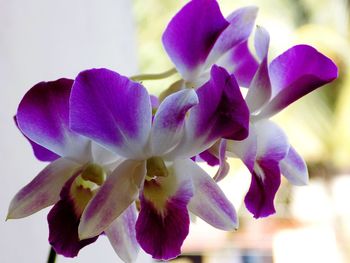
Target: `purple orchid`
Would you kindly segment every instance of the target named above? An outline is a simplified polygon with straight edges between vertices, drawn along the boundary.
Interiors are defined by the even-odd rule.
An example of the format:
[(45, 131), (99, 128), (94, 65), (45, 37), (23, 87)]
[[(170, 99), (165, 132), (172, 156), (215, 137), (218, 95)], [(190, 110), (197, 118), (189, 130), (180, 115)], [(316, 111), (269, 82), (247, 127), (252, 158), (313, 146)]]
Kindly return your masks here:
[[(52, 82), (41, 82), (28, 91), (20, 103), (15, 120), (20, 130), (28, 139), (32, 145), (36, 157), (43, 161), (52, 161), (49, 165), (43, 170), (27, 185), (16, 194), (10, 205), (7, 219), (14, 219), (28, 216), (46, 207), (54, 205), (48, 215), (49, 231), (49, 241), (57, 253), (70, 257), (76, 256), (81, 248), (95, 241), (98, 235), (85, 240), (80, 240), (78, 234), (78, 227), (82, 213), (86, 205), (95, 194), (97, 188), (102, 184), (106, 177), (117, 163), (119, 157), (86, 138), (73, 132), (69, 127), (69, 99), (73, 80), (65, 79), (60, 79)], [(109, 226), (105, 232), (120, 257), (126, 261), (130, 260), (137, 251), (138, 247), (129, 246), (136, 242), (135, 231), (128, 229), (128, 235), (122, 234), (126, 230), (119, 226), (125, 226), (124, 221), (136, 220), (136, 212), (131, 207)]]
[(189, 210), (213, 226), (225, 230), (231, 230), (237, 227), (237, 216), (234, 208), (211, 177), (189, 158), (208, 148), (219, 138), (242, 139), (247, 136), (249, 112), (235, 79), (222, 68), (212, 67), (210, 80), (197, 90), (187, 89), (175, 93), (167, 97), (159, 106), (153, 117), (150, 98), (145, 88), (140, 84), (107, 69), (96, 69), (85, 71), (79, 74), (74, 83), (70, 100), (70, 125), (72, 130), (87, 137), (120, 156), (123, 160), (107, 178), (85, 209), (82, 215), (79, 227), (79, 235), (81, 239), (91, 238), (100, 234), (129, 207), (139, 200), (141, 208), (136, 223), (136, 239), (143, 249), (157, 259), (167, 260), (179, 256), (181, 246), (189, 231)]
[[(269, 33), (264, 29), (258, 26), (255, 38), (255, 47), (260, 63), (259, 67), (251, 83), (245, 99), (251, 112), (250, 123), (250, 132), (248, 138), (242, 141), (227, 141), (227, 151), (242, 159), (252, 175), (250, 188), (245, 198), (246, 207), (256, 218), (265, 217), (275, 212), (274, 203), (274, 198), (280, 184), (280, 176), (281, 172), (293, 185), (303, 185), (308, 183), (308, 174), (306, 165), (303, 159), (289, 143), (285, 133), (276, 125), (267, 119), (272, 116), (303, 96), (321, 86), (334, 80), (338, 74), (336, 65), (328, 58), (309, 45), (298, 45), (291, 48), (276, 58), (268, 66)], [(224, 156), (220, 157), (220, 163), (225, 165)], [(217, 181), (225, 177), (218, 175)]]
[(187, 87), (199, 87), (210, 78), (210, 70), (213, 64), (215, 64), (225, 67), (229, 72), (234, 74), (240, 86), (248, 86), (258, 66), (258, 65), (248, 48), (247, 40), (253, 28), (258, 9), (255, 7), (247, 7), (236, 10), (225, 19), (222, 15), (217, 2), (213, 0), (192, 0), (181, 9), (172, 19), (168, 25), (162, 37), (163, 45), (165, 49), (185, 83)]

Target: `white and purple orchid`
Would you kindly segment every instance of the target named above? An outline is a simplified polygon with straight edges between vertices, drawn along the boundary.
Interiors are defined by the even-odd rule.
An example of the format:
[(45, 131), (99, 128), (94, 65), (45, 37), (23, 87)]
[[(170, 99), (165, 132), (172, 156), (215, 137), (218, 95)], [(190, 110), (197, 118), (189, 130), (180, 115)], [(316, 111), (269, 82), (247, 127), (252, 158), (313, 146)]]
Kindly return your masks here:
[[(52, 162), (43, 170), (26, 186), (19, 191), (11, 202), (7, 218), (12, 219), (26, 217), (46, 207), (54, 205), (48, 216), (49, 230), (50, 230), (49, 241), (57, 253), (70, 257), (76, 256), (81, 248), (96, 240), (98, 236), (81, 241), (78, 236), (78, 227), (81, 215), (86, 205), (95, 193), (96, 189), (104, 181), (106, 176), (117, 163), (119, 157), (84, 137), (73, 132), (69, 127), (69, 99), (73, 80), (61, 79), (51, 82), (41, 82), (28, 91), (20, 103), (16, 116), (16, 123), (20, 130), (29, 140), (38, 159)], [(111, 225), (111, 236), (118, 221)], [(128, 237), (132, 239), (132, 231)], [(127, 217), (126, 213), (121, 218)]]
[[(276, 58), (268, 66), (269, 33), (263, 28), (258, 26), (255, 37), (255, 48), (260, 64), (252, 80), (245, 99), (247, 103), (251, 114), (250, 121), (250, 132), (249, 137), (242, 141), (227, 141), (227, 153), (233, 153), (235, 157), (240, 157), (251, 173), (252, 177), (250, 188), (245, 198), (245, 204), (248, 209), (256, 218), (268, 216), (275, 213), (274, 198), (280, 184), (280, 176), (281, 172), (293, 185), (305, 185), (308, 181), (308, 171), (304, 160), (289, 143), (287, 138), (282, 129), (268, 119), (292, 103), (308, 93), (334, 80), (338, 74), (336, 65), (329, 59), (315, 49), (307, 45), (298, 45), (291, 48)], [(217, 181), (223, 178), (224, 174), (216, 176)], [(220, 162), (224, 164), (224, 157), (221, 155)]]
[(73, 86), (70, 102), (70, 113), (71, 129), (97, 142), (124, 159), (108, 177), (83, 213), (78, 233), (82, 239), (94, 237), (102, 232), (126, 209), (136, 201), (140, 200), (140, 211), (136, 224), (136, 238), (143, 249), (157, 259), (169, 259), (179, 255), (181, 246), (189, 230), (189, 210), (213, 226), (225, 230), (235, 229), (238, 225), (235, 210), (211, 177), (194, 162), (190, 158), (212, 145), (219, 137), (242, 139), (248, 135), (249, 111), (234, 79), (223, 68), (213, 67), (211, 73), (211, 79), (196, 91), (190, 89), (182, 90), (167, 97), (160, 105), (152, 120), (152, 110), (149, 95), (143, 86), (107, 69), (85, 71), (78, 75)]
[[(160, 105), (156, 113), (152, 116), (151, 98), (143, 86), (107, 69), (97, 69), (85, 71), (79, 74), (75, 81), (65, 80), (38, 84), (27, 93), (20, 104), (17, 115), (17, 123), (22, 132), (37, 147), (49, 154), (53, 153), (61, 157), (54, 161), (16, 195), (10, 206), (8, 218), (18, 218), (27, 216), (45, 207), (55, 204), (48, 216), (50, 231), (50, 242), (57, 252), (66, 256), (75, 256), (82, 247), (96, 240), (100, 234), (105, 233), (120, 257), (127, 262), (134, 260), (139, 242), (143, 249), (157, 259), (170, 259), (180, 254), (180, 249), (189, 229), (189, 210), (215, 227), (225, 230), (234, 230), (238, 223), (235, 209), (211, 177), (190, 159), (212, 145), (218, 138), (243, 139), (248, 135), (249, 112), (235, 79), (222, 68), (212, 67), (211, 79), (196, 92), (190, 89), (179, 91), (166, 98)], [(135, 202), (140, 202), (140, 212), (136, 220)], [(40, 158), (45, 161), (52, 158)]]
[[(257, 12), (257, 7), (240, 8), (224, 19), (215, 0), (192, 0), (179, 11), (170, 22), (163, 35), (163, 44), (182, 79), (180, 89), (163, 98), (160, 105), (155, 97), (150, 95), (143, 85), (117, 73), (107, 69), (93, 69), (82, 71), (74, 80), (64, 79), (36, 84), (23, 98), (15, 117), (16, 125), (31, 144), (38, 160), (51, 162), (33, 180), (16, 194), (9, 206), (8, 219), (26, 217), (42, 209), (53, 205), (48, 215), (49, 231), (49, 242), (57, 253), (69, 257), (75, 257), (81, 248), (96, 241), (100, 235), (106, 235), (115, 251), (124, 262), (134, 262), (140, 247), (155, 259), (168, 260), (180, 255), (182, 244), (189, 232), (190, 212), (217, 228), (230, 231), (238, 228), (238, 218), (234, 207), (216, 183), (227, 175), (229, 167), (225, 156), (239, 157), (251, 172), (252, 180), (245, 201), (246, 207), (257, 218), (267, 216), (275, 212), (274, 198), (281, 182), (281, 173), (294, 185), (306, 185), (308, 178), (307, 168), (303, 159), (289, 143), (283, 131), (275, 124), (269, 118), (311, 91), (335, 79), (338, 73), (336, 65), (328, 58), (310, 46), (300, 45), (292, 47), (268, 64), (269, 35), (265, 29), (257, 27), (255, 38), (255, 48), (258, 62), (249, 50), (247, 42), (253, 28)], [(203, 159), (211, 165), (219, 164), (219, 170), (213, 178), (195, 163), (196, 159)], [(248, 92), (244, 99), (240, 87), (248, 87)]]

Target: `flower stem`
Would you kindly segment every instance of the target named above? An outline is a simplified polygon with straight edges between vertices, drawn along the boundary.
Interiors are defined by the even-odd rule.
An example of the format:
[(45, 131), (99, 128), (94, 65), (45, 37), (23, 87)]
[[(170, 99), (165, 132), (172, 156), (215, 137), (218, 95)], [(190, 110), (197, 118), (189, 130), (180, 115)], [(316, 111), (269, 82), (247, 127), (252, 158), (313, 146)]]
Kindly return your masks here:
[(57, 254), (56, 254), (55, 250), (51, 247), (47, 261), (47, 263), (55, 263)]
[(132, 76), (129, 78), (134, 81), (152, 80), (157, 80), (166, 78), (176, 73), (177, 72), (175, 68), (173, 68), (169, 70), (158, 74), (144, 74)]

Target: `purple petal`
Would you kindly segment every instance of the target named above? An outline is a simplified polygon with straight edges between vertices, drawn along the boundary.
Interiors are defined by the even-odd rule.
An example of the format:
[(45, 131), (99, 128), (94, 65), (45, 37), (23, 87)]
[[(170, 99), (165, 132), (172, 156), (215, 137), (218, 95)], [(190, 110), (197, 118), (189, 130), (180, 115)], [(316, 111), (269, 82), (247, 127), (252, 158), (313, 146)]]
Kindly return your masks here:
[(57, 202), (59, 199), (59, 195), (62, 188), (68, 179), (78, 172), (79, 164), (62, 158), (61, 158), (51, 163), (43, 170), (27, 185), (19, 191), (11, 201), (7, 218), (10, 219), (22, 218), (30, 215)]
[(288, 180), (288, 181), (294, 185), (304, 185), (308, 184), (308, 179), (309, 179), (307, 167), (305, 162), (301, 156), (297, 153), (293, 147), (290, 147), (288, 153), (286, 157), (280, 161), (279, 165), (282, 173)]
[(227, 144), (227, 140), (223, 139), (220, 140), (219, 151), (219, 159), (220, 163), (219, 168), (217, 172), (214, 177), (214, 180), (217, 182), (221, 181), (224, 177), (225, 178), (229, 171), (230, 167), (227, 161), (226, 160), (226, 154)]
[(194, 189), (194, 194), (191, 199), (188, 207), (190, 211), (198, 216), (208, 223), (217, 228), (224, 230), (235, 230), (238, 226), (238, 219), (234, 207), (216, 183), (207, 173), (191, 160), (182, 160), (180, 170), (182, 173), (187, 174), (191, 177)]
[(286, 51), (271, 62), (269, 69), (272, 87), (272, 99), (263, 109), (259, 116), (261, 118), (266, 118), (275, 114), (303, 96), (316, 89), (332, 81), (337, 78), (338, 74), (337, 66), (328, 58), (309, 45), (297, 45)]
[(67, 257), (76, 257), (80, 249), (96, 241), (98, 236), (93, 237), (89, 239), (80, 240), (78, 234), (78, 228), (82, 211), (92, 196), (93, 195), (91, 191), (80, 186), (76, 186), (74, 181), (77, 177), (72, 177), (65, 185), (61, 192), (61, 200), (53, 206), (48, 215), (49, 231), (49, 242), (56, 252)]
[(250, 84), (259, 65), (258, 63), (250, 51), (248, 47), (248, 41), (245, 41), (235, 46), (224, 55), (220, 59), (217, 63), (218, 65), (222, 66), (228, 70), (232, 74), (236, 77), (239, 86), (245, 87), (249, 87)]
[(141, 210), (136, 225), (136, 231), (137, 239), (144, 251), (152, 255), (153, 259), (168, 260), (177, 257), (181, 252), (181, 247), (184, 240), (188, 234), (190, 221), (187, 209), (187, 205), (193, 194), (191, 181), (188, 174), (183, 174), (183, 170), (181, 170), (181, 162), (174, 162), (174, 174), (171, 174), (167, 177), (159, 177), (150, 181), (145, 181), (144, 190), (140, 197), (141, 205)]
[(183, 133), (184, 123), (185, 117), (188, 110), (198, 103), (198, 98), (196, 92), (192, 89), (186, 89), (175, 93), (165, 98), (159, 107), (154, 118), (151, 134), (151, 140), (152, 152), (154, 156), (159, 156), (163, 154), (167, 151), (175, 146), (179, 141)]
[(188, 121), (189, 126), (194, 132), (194, 137), (200, 137), (207, 136), (207, 141), (214, 141), (220, 137), (237, 140), (242, 140), (248, 136), (249, 115), (249, 111), (240, 91), (239, 87), (234, 77), (229, 75), (224, 68), (213, 66), (211, 72), (211, 80), (197, 90), (197, 92), (199, 99), (199, 104), (192, 109)]
[(73, 81), (68, 79), (60, 79), (52, 82), (43, 82), (39, 83), (30, 89), (25, 95), (19, 105), (16, 115), (18, 126), (25, 136), (37, 144), (60, 156), (67, 157), (75, 157), (85, 152), (89, 141), (70, 130), (69, 125), (69, 98)]
[(210, 66), (220, 57), (225, 53), (236, 45), (242, 42), (247, 40), (250, 35), (254, 25), (258, 10), (258, 8), (253, 6), (241, 8), (233, 12), (227, 19), (230, 24), (229, 25), (219, 36), (209, 54), (206, 63), (206, 65)]
[(43, 161), (53, 161), (59, 158), (60, 157), (56, 154), (43, 147), (29, 139), (28, 137), (24, 135), (22, 131), (19, 129), (16, 116), (14, 116), (14, 120), (17, 127), (29, 142), (31, 145), (35, 156), (38, 160)]
[(95, 196), (90, 202), (84, 211), (79, 228), (79, 233), (80, 239), (90, 238), (98, 235), (109, 227), (113, 221), (125, 211), (130, 205), (130, 204), (136, 200), (139, 194), (139, 190), (142, 186), (143, 181), (146, 174), (145, 162), (126, 160), (119, 165), (108, 177)]
[(216, 156), (208, 149), (199, 154), (200, 159), (204, 160), (207, 164), (211, 166), (215, 166), (220, 164), (220, 161), (217, 156)]
[(214, 65), (211, 71), (211, 79), (196, 91), (199, 98), (199, 104), (190, 109), (189, 116), (186, 120), (186, 130), (183, 138), (176, 148), (171, 151), (167, 157), (170, 159), (181, 156), (185, 159), (196, 155), (211, 146), (214, 142), (220, 138), (224, 138), (242, 140), (248, 136), (249, 118), (249, 110), (243, 98), (238, 85), (234, 77), (229, 75), (225, 69)]
[(256, 160), (252, 174), (252, 179), (250, 188), (245, 198), (245, 203), (248, 210), (253, 214), (255, 218), (265, 217), (275, 212), (274, 203), (274, 198), (280, 184), (280, 173), (279, 164), (280, 160), (284, 159), (288, 152), (290, 146), (286, 136), (282, 130), (277, 125), (270, 121), (264, 120), (255, 124), (255, 129), (257, 132), (257, 153)]
[(122, 156), (136, 158), (142, 155), (143, 148), (147, 142), (151, 125), (152, 114), (151, 109), (150, 98), (145, 88), (138, 83), (131, 81), (127, 78), (107, 69), (92, 69), (80, 73), (77, 77), (74, 83), (70, 100), (70, 125), (73, 130), (101, 144), (110, 150)]
[(113, 248), (120, 258), (125, 262), (134, 262), (138, 254), (139, 250), (139, 245), (136, 239), (136, 231), (135, 229), (137, 213), (135, 204), (133, 204), (128, 208), (116, 219), (113, 222), (105, 231), (106, 234)]
[(281, 179), (280, 176), (280, 172), (277, 161), (271, 160), (259, 159), (256, 164), (253, 171), (252, 176), (251, 184), (248, 192), (245, 198), (245, 204), (247, 208), (254, 216), (256, 218), (266, 217), (274, 213), (275, 213), (274, 202), (274, 198), (277, 191), (279, 187)]
[(152, 109), (157, 109), (159, 106), (159, 101), (158, 97), (154, 95), (150, 95), (150, 98)]
[(196, 78), (196, 74), (200, 71), (209, 53), (220, 34), (229, 24), (224, 18), (221, 13), (217, 2), (213, 0), (193, 0), (183, 7), (173, 18), (168, 25), (162, 37), (163, 44), (166, 51), (180, 73), (185, 80), (190, 81)]
[(257, 111), (270, 100), (271, 94), (271, 86), (268, 68), (268, 58), (269, 38), (269, 34), (265, 29), (261, 27), (257, 27), (255, 38), (255, 46), (259, 59), (260, 57), (261, 62), (250, 84), (249, 89), (247, 95), (245, 99), (249, 108), (250, 112), (253, 113)]

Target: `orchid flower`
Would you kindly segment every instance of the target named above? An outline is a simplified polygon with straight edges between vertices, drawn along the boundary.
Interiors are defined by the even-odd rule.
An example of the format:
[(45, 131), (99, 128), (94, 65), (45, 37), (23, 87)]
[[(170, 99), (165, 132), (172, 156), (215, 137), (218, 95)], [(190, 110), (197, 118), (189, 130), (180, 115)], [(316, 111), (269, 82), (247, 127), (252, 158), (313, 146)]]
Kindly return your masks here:
[[(82, 213), (86, 205), (96, 192), (118, 160), (117, 156), (86, 138), (72, 131), (69, 127), (69, 99), (73, 80), (65, 79), (61, 79), (51, 82), (41, 82), (29, 90), (20, 103), (16, 116), (16, 122), (20, 130), (32, 144), (35, 155), (39, 160), (51, 162), (27, 185), (16, 194), (10, 205), (7, 219), (23, 218), (54, 204), (48, 215), (49, 231), (49, 241), (57, 253), (70, 257), (76, 256), (81, 248), (95, 241), (99, 235), (81, 241), (78, 236), (78, 227)], [(135, 231), (131, 228), (123, 229), (120, 225), (125, 226), (124, 221), (129, 222), (136, 219), (135, 207), (131, 207), (113, 222), (105, 232), (120, 257), (126, 261), (130, 261), (130, 254), (137, 254), (138, 248), (129, 244), (136, 242)]]
[[(321, 86), (334, 80), (337, 76), (337, 67), (331, 60), (309, 45), (299, 45), (292, 47), (276, 58), (268, 66), (269, 33), (263, 28), (258, 26), (255, 38), (255, 47), (260, 63), (259, 67), (251, 83), (245, 98), (250, 111), (250, 130), (248, 138), (242, 141), (235, 141), (229, 140), (220, 150), (220, 164), (225, 165), (225, 146), (227, 151), (242, 159), (252, 175), (251, 185), (245, 199), (245, 205), (255, 218), (264, 217), (275, 213), (274, 198), (280, 184), (280, 176), (281, 172), (293, 185), (303, 185), (308, 183), (308, 171), (304, 160), (290, 144), (282, 129), (268, 119), (298, 99)], [(225, 176), (225, 171), (216, 175), (217, 182)]]
[[(235, 79), (222, 68), (212, 67), (210, 80), (197, 90), (185, 89), (168, 96), (159, 106), (153, 117), (150, 98), (145, 88), (140, 84), (107, 69), (95, 69), (85, 71), (79, 74), (74, 83), (70, 100), (70, 125), (72, 130), (91, 139), (124, 159), (107, 178), (97, 193), (88, 204), (82, 215), (79, 227), (79, 235), (81, 239), (91, 238), (100, 234), (126, 210), (136, 202), (140, 202), (140, 211), (136, 223), (136, 239), (143, 249), (157, 259), (167, 260), (179, 256), (181, 246), (189, 231), (189, 210), (216, 228), (230, 230), (237, 228), (237, 216), (234, 208), (211, 177), (194, 162), (190, 158), (211, 146), (218, 138), (243, 139), (248, 135), (249, 112)], [(135, 222), (124, 222), (129, 226)]]
[(192, 0), (181, 9), (172, 19), (168, 25), (162, 37), (163, 45), (165, 49), (185, 83), (185, 87), (199, 87), (209, 79), (210, 75), (210, 70), (213, 64), (225, 67), (229, 72), (234, 74), (240, 86), (248, 86), (258, 66), (256, 61), (248, 49), (247, 40), (252, 31), (257, 13), (257, 7), (245, 7), (237, 10), (232, 13), (225, 19), (222, 15), (217, 2), (213, 0)]

